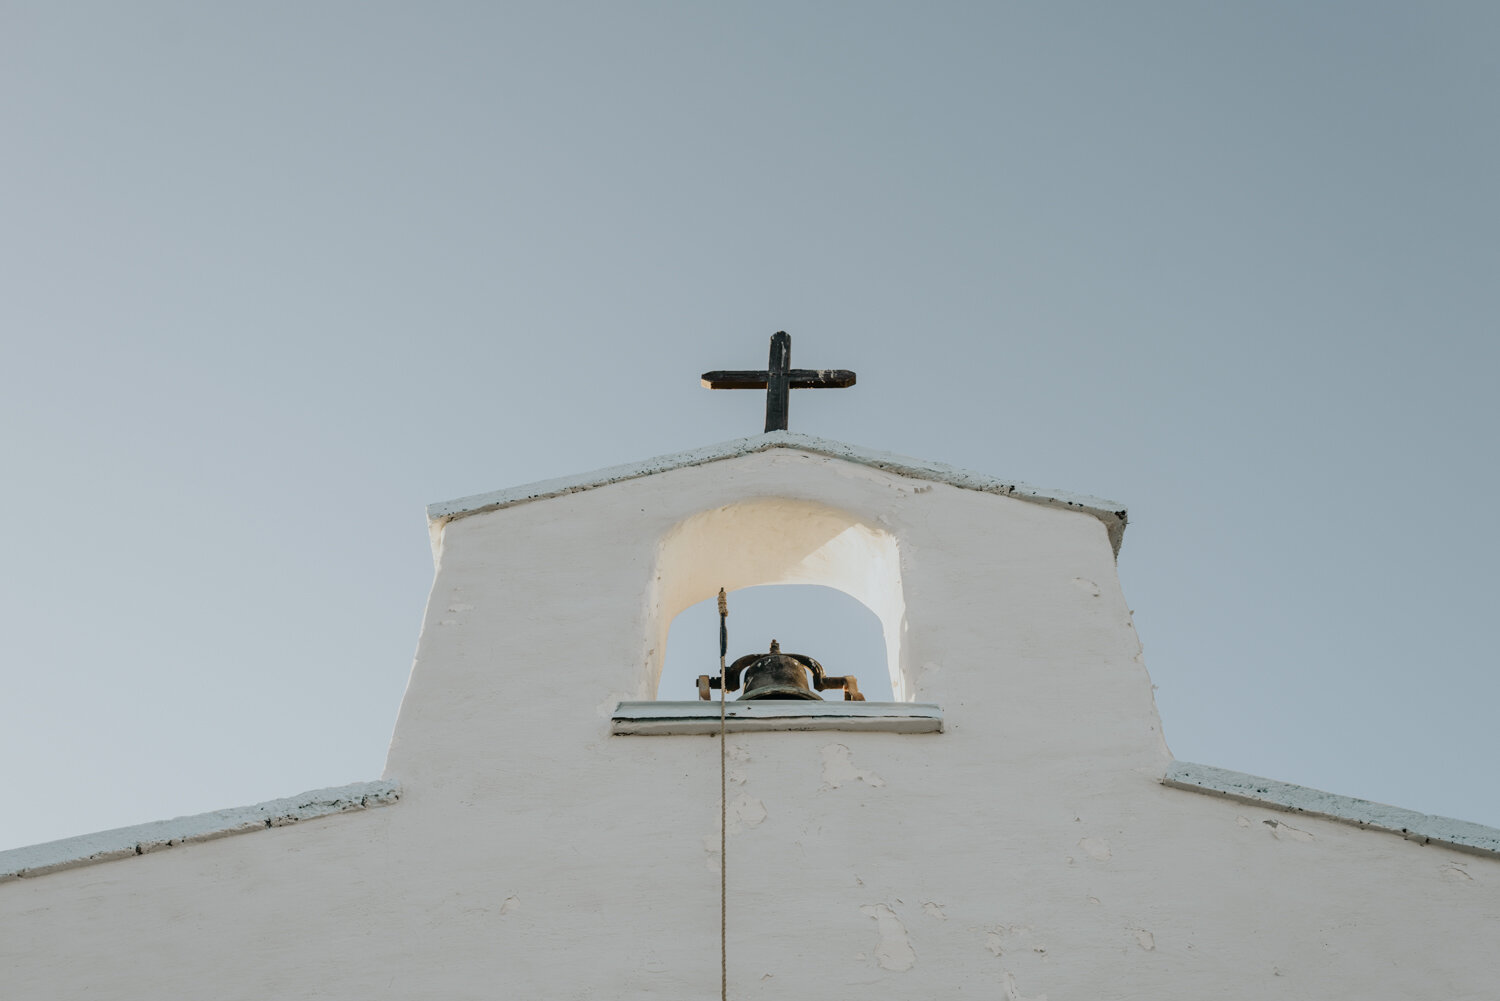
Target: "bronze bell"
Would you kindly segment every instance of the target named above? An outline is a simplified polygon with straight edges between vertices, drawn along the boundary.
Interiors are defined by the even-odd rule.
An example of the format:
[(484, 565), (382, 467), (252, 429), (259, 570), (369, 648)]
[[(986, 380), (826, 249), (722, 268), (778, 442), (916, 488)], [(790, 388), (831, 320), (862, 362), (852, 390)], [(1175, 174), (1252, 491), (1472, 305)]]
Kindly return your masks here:
[(768, 653), (740, 658), (728, 669), (729, 691), (737, 690), (742, 675), (745, 690), (738, 700), (787, 699), (822, 700), (809, 686), (804, 661), (811, 659), (781, 653), (779, 643), (773, 639)]
[[(738, 691), (742, 675), (746, 689), (737, 701), (762, 700), (823, 700), (817, 691), (843, 688), (846, 701), (865, 701), (853, 676), (828, 677), (819, 663), (807, 655), (782, 653), (777, 640), (771, 640), (769, 653), (747, 655), (736, 660), (725, 672), (726, 691)], [(699, 677), (700, 699), (709, 699), (709, 689), (720, 687), (720, 678)], [(812, 686), (808, 682), (808, 672), (812, 674)]]

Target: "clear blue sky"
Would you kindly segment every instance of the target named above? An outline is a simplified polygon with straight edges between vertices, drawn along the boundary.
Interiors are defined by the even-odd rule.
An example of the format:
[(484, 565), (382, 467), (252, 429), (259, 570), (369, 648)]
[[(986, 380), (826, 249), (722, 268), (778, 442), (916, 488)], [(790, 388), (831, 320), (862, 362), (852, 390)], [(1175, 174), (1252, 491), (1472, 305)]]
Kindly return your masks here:
[[(701, 370), (760, 366), (772, 330), (792, 332), (794, 364), (857, 369), (856, 389), (795, 395), (793, 429), (1121, 502), (1132, 512), (1119, 566), (1177, 757), (1500, 826), (1495, 760), (1500, 543), (1495, 537), (1500, 134), (1500, 6), (1488, 3), (575, 3), (47, 3), (0, 5), (0, 337), (4, 337), (0, 565), (5, 783), (0, 848), (378, 777), (414, 647), (431, 571), (425, 503), (721, 441), (760, 429), (760, 398), (698, 388)], [(546, 684), (545, 665), (522, 664), (516, 684)]]

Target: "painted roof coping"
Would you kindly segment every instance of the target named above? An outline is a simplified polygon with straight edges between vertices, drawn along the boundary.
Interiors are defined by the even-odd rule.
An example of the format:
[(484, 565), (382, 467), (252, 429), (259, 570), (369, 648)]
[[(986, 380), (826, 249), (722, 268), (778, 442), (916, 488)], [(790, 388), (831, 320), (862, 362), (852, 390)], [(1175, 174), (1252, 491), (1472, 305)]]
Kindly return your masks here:
[(1114, 552), (1118, 555), (1128, 516), (1124, 506), (1099, 498), (1039, 488), (953, 467), (790, 431), (775, 431), (581, 474), (430, 504), (427, 511), (432, 529), (459, 518), (544, 499), (589, 490), (606, 485), (779, 448), (785, 448), (843, 460), (914, 479), (945, 483), (959, 488), (1012, 497), (1023, 501), (1087, 513), (1105, 525)]
[(286, 826), (305, 820), (388, 805), (400, 799), (400, 786), (394, 781), (382, 780), (314, 790), (254, 805), (220, 810), (82, 835), (41, 844), (0, 851), (0, 883), (86, 865), (151, 853), (183, 844), (201, 842), (237, 834)]
[(1472, 822), (1437, 816), (1210, 766), (1176, 761), (1170, 765), (1161, 783), (1170, 787), (1216, 795), (1241, 802), (1269, 807), (1286, 812), (1303, 813), (1366, 828), (1392, 833), (1423, 844), (1434, 843), (1477, 854), (1492, 856), (1500, 855), (1500, 829)]

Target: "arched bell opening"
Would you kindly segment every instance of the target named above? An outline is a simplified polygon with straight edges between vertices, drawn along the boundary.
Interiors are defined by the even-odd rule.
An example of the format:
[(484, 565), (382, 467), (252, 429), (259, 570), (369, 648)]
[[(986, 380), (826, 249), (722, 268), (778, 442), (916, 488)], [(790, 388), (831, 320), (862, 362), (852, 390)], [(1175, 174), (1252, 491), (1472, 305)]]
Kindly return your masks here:
[[(771, 640), (778, 640), (782, 651), (813, 656), (830, 675), (855, 675), (860, 691), (868, 701), (893, 701), (885, 640), (879, 617), (868, 607), (842, 591), (822, 585), (765, 585), (739, 589), (729, 595), (729, 662), (744, 654), (767, 652)], [(716, 597), (708, 598), (680, 612), (669, 626), (665, 658), (656, 698), (668, 700), (697, 700), (697, 677), (703, 674), (718, 675), (719, 618)], [(844, 698), (838, 690), (822, 692), (824, 700), (838, 701)], [(726, 695), (732, 701), (744, 693), (743, 689)]]
[[(722, 586), (730, 595), (730, 658), (766, 650), (772, 638), (780, 640), (785, 651), (806, 654), (821, 662), (831, 675), (856, 674), (868, 700), (878, 691), (882, 700), (911, 701), (913, 689), (902, 662), (901, 645), (905, 608), (896, 536), (852, 513), (804, 500), (761, 497), (698, 513), (678, 524), (660, 543), (650, 599), (641, 684), (642, 695), (660, 692), (659, 698), (694, 697), (667, 693), (660, 684), (673, 622), (688, 608), (713, 600)], [(757, 630), (740, 619), (740, 606), (748, 601), (753, 608), (763, 599), (739, 596), (768, 585), (811, 585), (840, 592), (867, 609), (876, 619), (884, 656), (870, 664), (851, 665), (836, 644), (836, 637), (807, 636), (813, 647), (800, 649), (772, 623)], [(717, 608), (713, 608), (712, 636), (707, 649), (710, 672), (696, 649), (688, 658), (694, 662), (693, 678), (704, 673), (717, 674)], [(882, 666), (887, 685), (876, 684)], [(679, 628), (683, 635), (697, 631), (690, 625)], [(795, 592), (776, 587), (785, 596)]]

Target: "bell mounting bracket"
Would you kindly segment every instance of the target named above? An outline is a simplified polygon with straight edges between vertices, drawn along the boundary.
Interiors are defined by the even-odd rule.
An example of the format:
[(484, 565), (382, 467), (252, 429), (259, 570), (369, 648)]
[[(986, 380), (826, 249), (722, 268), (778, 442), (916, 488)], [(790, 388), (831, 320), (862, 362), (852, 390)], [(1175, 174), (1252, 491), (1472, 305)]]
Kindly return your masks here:
[(863, 694), (859, 692), (857, 681), (854, 675), (838, 676), (827, 676), (819, 661), (807, 655), (782, 653), (776, 640), (772, 640), (770, 653), (755, 653), (738, 658), (725, 670), (724, 677), (700, 675), (697, 680), (698, 699), (706, 701), (711, 699), (710, 691), (721, 689), (727, 678), (727, 692), (739, 691), (742, 673), (754, 662), (769, 655), (780, 655), (797, 661), (811, 674), (813, 691), (840, 690), (844, 691), (844, 701), (865, 701)]

